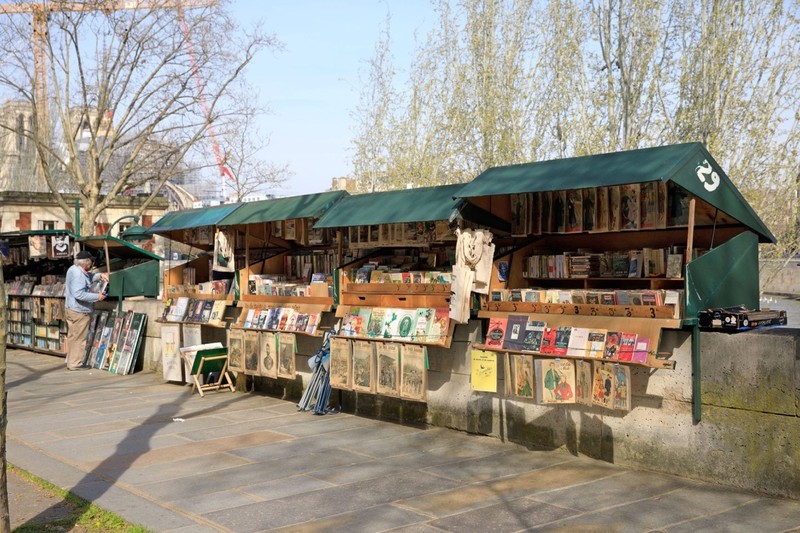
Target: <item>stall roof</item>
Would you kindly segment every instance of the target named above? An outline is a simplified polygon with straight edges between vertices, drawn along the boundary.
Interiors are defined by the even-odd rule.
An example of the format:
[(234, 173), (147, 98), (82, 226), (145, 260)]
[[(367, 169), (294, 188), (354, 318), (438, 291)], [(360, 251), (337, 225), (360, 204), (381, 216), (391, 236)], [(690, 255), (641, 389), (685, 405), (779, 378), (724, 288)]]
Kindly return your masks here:
[(244, 204), (239, 203), (235, 204), (227, 204), (216, 206), (171, 212), (166, 214), (155, 223), (147, 229), (148, 232), (154, 234), (167, 234), (174, 231), (212, 225), (217, 225), (222, 219), (242, 206)]
[(351, 195), (341, 200), (325, 213), (313, 227), (318, 228), (329, 228), (392, 223), (448, 220), (453, 212), (463, 201), (453, 197), (464, 185), (462, 184), (449, 185)]
[(350, 195), (345, 191), (328, 191), (326, 192), (244, 203), (237, 209), (227, 215), (216, 224), (220, 226), (230, 226), (244, 224), (269, 222), (305, 218), (316, 218), (325, 213), (330, 207), (343, 198)]
[(163, 258), (151, 252), (116, 237), (101, 235), (82, 237), (76, 240), (84, 246), (99, 250), (105, 250), (107, 245), (110, 256), (126, 259), (137, 259), (141, 258), (161, 260)]
[(746, 225), (759, 235), (760, 242), (775, 242), (774, 236), (753, 210), (723, 170), (701, 143), (688, 143), (666, 146), (490, 168), (483, 172), (470, 183), (462, 187), (456, 196), (465, 198), (617, 185), (655, 181), (671, 181)]

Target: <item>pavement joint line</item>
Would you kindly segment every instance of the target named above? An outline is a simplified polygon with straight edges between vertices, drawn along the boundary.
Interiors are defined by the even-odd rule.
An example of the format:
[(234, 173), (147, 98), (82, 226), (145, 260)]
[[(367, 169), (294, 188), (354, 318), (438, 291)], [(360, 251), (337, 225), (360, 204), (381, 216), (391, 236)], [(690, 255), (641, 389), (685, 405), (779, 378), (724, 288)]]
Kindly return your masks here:
[[(756, 497), (746, 502), (723, 509), (713, 513), (702, 515), (704, 517), (711, 518), (741, 507), (763, 500), (765, 498)], [(701, 517), (694, 517), (672, 523), (663, 526), (663, 528), (668, 528), (677, 526), (691, 522)], [(798, 528), (792, 528), (786, 531), (798, 531)], [(674, 490), (680, 490), (679, 488)]]
[(125, 482), (103, 474), (91, 471), (87, 472), (80, 466), (65, 457), (53, 454), (37, 446), (27, 443), (12, 435), (9, 437), (20, 445), (33, 450), (53, 460), (67, 465), (83, 473), (87, 476), (91, 476), (97, 479), (130, 493), (154, 504), (176, 514), (184, 517), (197, 523), (228, 533), (238, 533), (227, 528), (196, 513), (173, 506), (168, 502), (164, 502), (152, 496)]

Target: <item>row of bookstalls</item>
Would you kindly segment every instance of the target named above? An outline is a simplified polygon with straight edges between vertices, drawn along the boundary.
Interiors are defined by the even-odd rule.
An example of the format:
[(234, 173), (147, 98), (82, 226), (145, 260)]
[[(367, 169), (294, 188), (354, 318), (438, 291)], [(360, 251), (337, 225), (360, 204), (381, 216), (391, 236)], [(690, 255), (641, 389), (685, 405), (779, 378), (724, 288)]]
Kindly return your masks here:
[[(674, 369), (671, 348), (662, 342), (663, 330), (694, 332), (699, 310), (737, 306), (758, 310), (758, 245), (775, 239), (704, 147), (694, 143), (494, 168), (487, 170), (470, 183), (354, 195), (332, 192), (170, 213), (148, 230), (192, 248), (194, 259), (162, 267), (164, 310), (161, 320), (166, 379), (181, 379), (179, 347), (218, 341), (228, 348), (230, 368), (237, 373), (270, 378), (284, 388), (307, 369), (305, 358), (320, 349), (325, 331), (340, 323), (330, 342), (330, 378), (334, 389), (425, 402), (430, 355), (442, 349), (460, 351), (469, 361), (471, 390), (540, 403), (579, 403), (624, 411), (632, 409), (631, 368)], [(694, 334), (692, 355), (695, 419), (700, 419), (700, 382), (699, 335)], [(478, 319), (481, 337), (453, 347), (455, 329)]]
[[(95, 258), (94, 267), (110, 274), (107, 288), (108, 300), (98, 306), (98, 311), (112, 316), (112, 324), (117, 315), (123, 316), (121, 309), (122, 301), (127, 298), (157, 298), (159, 293), (158, 275), (161, 256), (112, 235), (80, 237), (68, 230), (30, 230), (0, 234), (0, 255), (4, 273), (6, 301), (7, 341), (9, 347), (62, 356), (67, 352), (67, 329), (65, 315), (65, 278), (67, 269), (72, 265), (75, 252), (82, 249), (89, 250)], [(131, 336), (131, 343), (140, 341), (140, 331)], [(138, 362), (131, 356), (131, 370)], [(138, 320), (143, 320), (141, 312)]]

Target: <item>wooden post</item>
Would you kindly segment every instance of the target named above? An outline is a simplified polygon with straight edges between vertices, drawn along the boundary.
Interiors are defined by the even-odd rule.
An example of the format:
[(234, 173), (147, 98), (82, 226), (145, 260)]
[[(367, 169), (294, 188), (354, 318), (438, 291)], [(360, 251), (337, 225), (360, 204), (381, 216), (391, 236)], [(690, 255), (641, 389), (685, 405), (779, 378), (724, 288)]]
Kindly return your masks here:
[(688, 264), (692, 260), (693, 248), (694, 229), (695, 221), (696, 199), (692, 196), (689, 203), (688, 226), (686, 253), (685, 263)]

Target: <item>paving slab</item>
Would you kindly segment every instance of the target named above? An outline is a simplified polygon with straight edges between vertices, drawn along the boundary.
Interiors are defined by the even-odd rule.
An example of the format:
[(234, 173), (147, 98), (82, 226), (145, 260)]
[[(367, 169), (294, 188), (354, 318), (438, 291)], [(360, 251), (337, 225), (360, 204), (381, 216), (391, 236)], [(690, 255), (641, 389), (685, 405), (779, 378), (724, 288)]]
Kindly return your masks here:
[[(143, 372), (123, 377), (99, 371), (67, 372), (62, 359), (11, 349), (7, 354), (8, 417), (7, 452), (9, 462), (156, 532), (179, 533), (290, 531), (297, 532), (340, 531), (427, 533), (438, 531), (668, 531), (674, 533), (707, 530), (777, 532), (800, 528), (800, 502), (773, 498), (721, 486), (631, 469), (558, 451), (537, 451), (489, 437), (470, 435), (443, 428), (413, 427), (341, 413), (322, 417), (297, 411), (296, 403), (254, 393), (213, 393), (201, 398), (187, 387), (164, 382), (159, 374)], [(37, 515), (60, 510), (55, 501)]]

